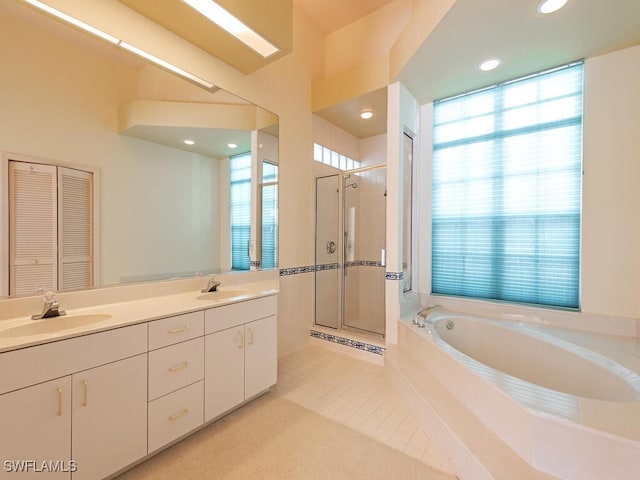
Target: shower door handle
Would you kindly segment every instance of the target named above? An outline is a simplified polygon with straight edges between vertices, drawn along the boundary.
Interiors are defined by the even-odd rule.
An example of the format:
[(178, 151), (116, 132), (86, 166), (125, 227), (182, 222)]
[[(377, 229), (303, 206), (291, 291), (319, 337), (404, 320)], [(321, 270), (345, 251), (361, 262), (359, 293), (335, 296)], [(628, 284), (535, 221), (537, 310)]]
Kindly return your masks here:
[(327, 241), (326, 246), (326, 251), (328, 254), (332, 254), (335, 253), (336, 249), (336, 243), (332, 241)]

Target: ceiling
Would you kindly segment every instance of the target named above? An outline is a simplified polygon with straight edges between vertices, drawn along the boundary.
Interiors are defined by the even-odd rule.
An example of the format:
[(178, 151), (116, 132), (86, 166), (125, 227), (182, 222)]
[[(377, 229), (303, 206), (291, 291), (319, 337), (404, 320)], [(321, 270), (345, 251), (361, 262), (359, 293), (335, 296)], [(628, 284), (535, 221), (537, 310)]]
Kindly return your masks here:
[(353, 22), (366, 15), (396, 0), (293, 0), (293, 3), (322, 33), (327, 34)]
[[(584, 58), (596, 56), (627, 47), (640, 44), (640, 0), (572, 0), (562, 9), (550, 15), (541, 15), (535, 10), (539, 0), (456, 0), (453, 6), (403, 69), (399, 78), (418, 99), (422, 105), (433, 100), (466, 92)], [(494, 56), (502, 57), (503, 65), (491, 72), (482, 72), (476, 67), (482, 60)]]
[(292, 0), (269, 0), (268, 2), (251, 0), (217, 0), (217, 3), (256, 32), (278, 47), (279, 51), (265, 58), (251, 49), (181, 0), (164, 0), (160, 1), (138, 0), (118, 0), (124, 4), (242, 72), (248, 74), (266, 65), (291, 52), (292, 48)]

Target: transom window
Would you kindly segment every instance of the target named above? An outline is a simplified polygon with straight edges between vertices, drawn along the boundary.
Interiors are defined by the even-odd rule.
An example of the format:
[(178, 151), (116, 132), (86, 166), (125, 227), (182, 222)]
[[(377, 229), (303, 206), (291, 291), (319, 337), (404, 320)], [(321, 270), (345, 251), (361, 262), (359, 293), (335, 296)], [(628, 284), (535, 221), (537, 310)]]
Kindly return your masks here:
[(581, 212), (583, 76), (583, 63), (580, 62), (467, 94), (434, 102), (432, 236), (432, 293), (499, 300), (578, 309), (579, 303)]

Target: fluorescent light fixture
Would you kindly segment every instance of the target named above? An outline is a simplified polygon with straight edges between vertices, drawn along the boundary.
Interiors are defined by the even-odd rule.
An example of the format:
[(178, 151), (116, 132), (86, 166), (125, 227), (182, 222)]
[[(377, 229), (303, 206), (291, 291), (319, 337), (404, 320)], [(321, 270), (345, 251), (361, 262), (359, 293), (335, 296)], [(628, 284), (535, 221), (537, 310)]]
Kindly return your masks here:
[(489, 71), (493, 70), (499, 66), (502, 62), (500, 59), (496, 58), (491, 58), (493, 59), (488, 59), (482, 62), (478, 67), (479, 68), (483, 71)]
[(537, 7), (537, 11), (542, 14), (549, 14), (554, 12), (560, 9), (565, 6), (568, 0), (544, 0), (539, 3)]
[(227, 145), (229, 148), (234, 149), (238, 147), (238, 145), (234, 143), (228, 143)]
[(122, 41), (118, 44), (123, 48), (152, 62), (187, 79), (196, 83), (208, 89), (214, 89), (215, 85), (174, 65), (163, 60), (151, 54), (125, 42)]
[(360, 117), (363, 119), (368, 119), (372, 118), (374, 114), (372, 110), (364, 110), (360, 113)]
[(62, 20), (114, 44), (118, 44), (119, 39), (85, 23), (71, 16), (49, 6), (37, 0), (24, 0), (25, 2)]
[(246, 25), (241, 21), (215, 2), (211, 0), (182, 0), (191, 7), (261, 55), (266, 58), (279, 51), (279, 49)]
[(185, 139), (184, 142), (184, 144), (189, 145), (194, 145), (195, 143), (196, 142), (190, 139)]

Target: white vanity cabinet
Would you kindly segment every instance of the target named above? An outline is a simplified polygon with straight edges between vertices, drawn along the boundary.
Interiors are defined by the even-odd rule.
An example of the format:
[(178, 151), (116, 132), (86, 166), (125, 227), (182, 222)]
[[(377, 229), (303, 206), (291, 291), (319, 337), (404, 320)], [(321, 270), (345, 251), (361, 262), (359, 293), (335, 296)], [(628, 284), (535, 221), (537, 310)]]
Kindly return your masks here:
[[(1, 427), (0, 442), (0, 478), (37, 478), (43, 475), (34, 472), (26, 473), (15, 473), (22, 467), (17, 463), (27, 460), (35, 461), (39, 467), (44, 461), (57, 460), (63, 461), (67, 467), (71, 456), (71, 377), (65, 377), (0, 395), (0, 423)], [(47, 473), (47, 478), (59, 479), (70, 478), (70, 472)]]
[(210, 309), (205, 312), (205, 421), (212, 420), (267, 389), (277, 382), (277, 301), (275, 295)]
[(204, 310), (153, 321), (149, 325), (149, 378), (148, 393), (149, 397), (148, 414), (149, 423), (148, 436), (148, 449), (150, 453), (185, 435), (203, 424), (204, 370)]
[(94, 479), (106, 477), (145, 456), (147, 451), (146, 391), (147, 381), (147, 325), (142, 324), (22, 349), (0, 354), (0, 423), (2, 430), (0, 437), (0, 452), (3, 463), (0, 467), (0, 477), (11, 478), (17, 474), (8, 471), (6, 462), (29, 461), (29, 474), (21, 474), (19, 478), (42, 478), (42, 469), (55, 469), (59, 471), (52, 478)]

